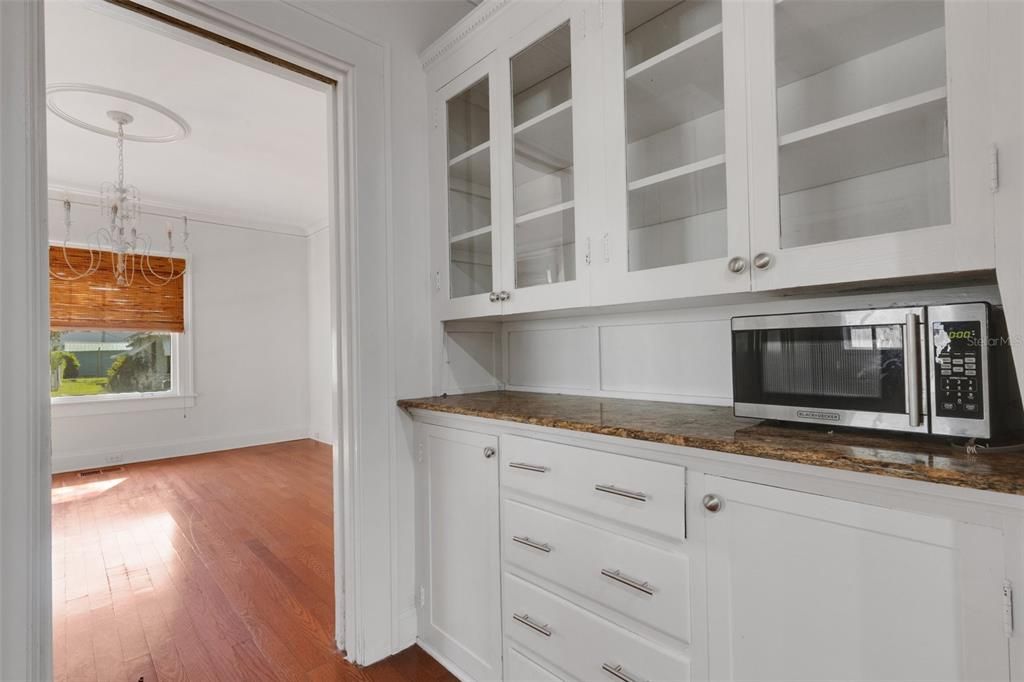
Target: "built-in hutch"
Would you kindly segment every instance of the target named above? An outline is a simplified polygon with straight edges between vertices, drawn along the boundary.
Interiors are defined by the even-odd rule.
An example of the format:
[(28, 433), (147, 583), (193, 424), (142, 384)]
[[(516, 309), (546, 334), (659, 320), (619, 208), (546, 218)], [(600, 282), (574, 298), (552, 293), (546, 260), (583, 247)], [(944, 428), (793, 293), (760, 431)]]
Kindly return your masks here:
[[(999, 84), (989, 61), (990, 3), (983, 0), (610, 0), (548, 2), (486, 0), (423, 55), (430, 96), (430, 217), (432, 321), (436, 336), (474, 336), (433, 355), (469, 367), (451, 392), (515, 387), (610, 397), (633, 392), (686, 396), (659, 383), (658, 373), (691, 379), (695, 401), (727, 405), (727, 322), (711, 313), (656, 319), (658, 334), (645, 332), (643, 313), (690, 299), (736, 309), (809, 287), (896, 291), (901, 285), (939, 286), (944, 276), (973, 277), (995, 292), (997, 151), (990, 122)], [(1021, 607), (1012, 603), (1013, 583), (1024, 583), (1024, 496), (739, 457), (735, 454), (436, 411), (429, 405), (407, 405), (416, 422), (418, 642), (466, 680), (911, 679), (1024, 679)], [(615, 358), (640, 355), (650, 360), (630, 374)], [(544, 354), (524, 373), (509, 358)], [(587, 315), (635, 315), (627, 320), (578, 322)], [(931, 460), (910, 450), (896, 468)]]

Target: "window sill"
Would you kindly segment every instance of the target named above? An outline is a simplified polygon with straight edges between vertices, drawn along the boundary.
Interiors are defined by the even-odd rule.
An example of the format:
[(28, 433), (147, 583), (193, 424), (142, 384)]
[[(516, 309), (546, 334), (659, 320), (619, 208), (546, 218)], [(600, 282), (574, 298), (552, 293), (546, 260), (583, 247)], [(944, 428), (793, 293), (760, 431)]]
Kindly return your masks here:
[(194, 406), (196, 396), (192, 394), (161, 394), (128, 394), (109, 396), (91, 396), (51, 398), (51, 417), (56, 418), (144, 411), (186, 409)]

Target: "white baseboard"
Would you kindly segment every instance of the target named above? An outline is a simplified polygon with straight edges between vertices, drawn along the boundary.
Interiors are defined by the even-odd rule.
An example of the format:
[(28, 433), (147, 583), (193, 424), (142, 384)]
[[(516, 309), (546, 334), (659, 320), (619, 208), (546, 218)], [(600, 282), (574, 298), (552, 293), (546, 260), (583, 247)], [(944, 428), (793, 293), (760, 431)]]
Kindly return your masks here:
[(51, 468), (53, 473), (59, 473), (197, 454), (309, 438), (307, 427), (297, 427), (279, 431), (163, 441), (163, 442), (75, 451), (68, 453), (53, 452)]
[(453, 663), (446, 657), (442, 655), (433, 647), (421, 639), (418, 639), (417, 644), (428, 654), (437, 661), (453, 675), (462, 682), (475, 682), (475, 680), (464, 671)]
[(396, 647), (398, 651), (403, 650), (416, 643), (418, 627), (418, 621), (417, 610), (414, 608), (410, 608), (398, 615), (397, 632), (397, 638)]

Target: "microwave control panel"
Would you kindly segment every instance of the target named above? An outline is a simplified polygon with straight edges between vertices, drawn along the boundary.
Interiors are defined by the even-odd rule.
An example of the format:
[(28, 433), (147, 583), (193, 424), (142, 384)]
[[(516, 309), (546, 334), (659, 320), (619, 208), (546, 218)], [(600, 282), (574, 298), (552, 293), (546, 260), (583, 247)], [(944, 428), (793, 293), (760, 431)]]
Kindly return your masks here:
[(934, 353), (932, 370), (934, 378), (936, 416), (972, 419), (984, 418), (982, 360), (985, 348), (980, 321), (932, 322), (932, 337)]

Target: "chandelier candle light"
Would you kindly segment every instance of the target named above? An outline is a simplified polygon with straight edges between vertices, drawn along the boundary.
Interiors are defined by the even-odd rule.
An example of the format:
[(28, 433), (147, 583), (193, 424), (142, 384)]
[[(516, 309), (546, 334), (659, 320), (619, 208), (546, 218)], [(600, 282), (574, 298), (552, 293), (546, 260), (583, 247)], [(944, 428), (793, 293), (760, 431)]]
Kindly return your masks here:
[[(117, 286), (130, 287), (138, 273), (150, 286), (164, 286), (185, 275), (186, 269), (174, 271), (175, 231), (172, 223), (168, 222), (166, 227), (167, 245), (167, 258), (172, 265), (168, 275), (157, 273), (152, 266), (152, 240), (148, 235), (138, 233), (138, 223), (141, 212), (139, 190), (134, 186), (125, 184), (124, 128), (133, 122), (133, 116), (123, 111), (111, 110), (106, 114), (117, 126), (116, 138), (118, 159), (117, 183), (105, 182), (100, 187), (100, 208), (102, 217), (109, 222), (89, 235), (87, 243), (90, 258), (88, 268), (79, 271), (68, 261), (67, 250), (71, 237), (71, 200), (64, 199), (64, 216), (65, 238), (63, 244), (65, 266), (70, 274), (50, 272), (53, 278), (67, 280), (75, 280), (90, 276), (99, 268), (106, 253), (110, 254)], [(187, 216), (183, 216), (183, 235), (181, 241), (185, 254), (189, 253), (189, 226)]]

